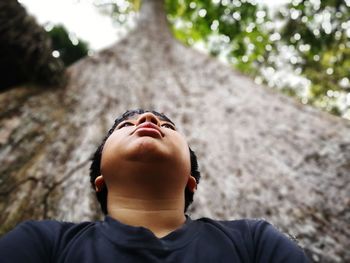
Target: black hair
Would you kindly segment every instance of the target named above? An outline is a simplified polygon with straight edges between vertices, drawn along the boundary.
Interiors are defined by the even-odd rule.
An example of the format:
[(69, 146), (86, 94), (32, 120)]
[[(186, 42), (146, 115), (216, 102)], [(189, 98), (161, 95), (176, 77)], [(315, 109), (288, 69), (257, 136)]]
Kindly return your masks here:
[[(90, 168), (90, 183), (95, 191), (95, 179), (101, 175), (101, 163), (102, 151), (106, 141), (108, 138), (114, 131), (118, 124), (125, 120), (126, 120), (135, 115), (142, 114), (146, 112), (151, 112), (163, 120), (170, 122), (174, 124), (170, 119), (163, 114), (155, 111), (146, 110), (140, 109), (135, 110), (128, 110), (115, 120), (113, 125), (91, 158), (92, 162)], [(189, 146), (191, 169), (191, 174), (195, 179), (198, 185), (200, 178), (200, 173), (198, 170), (198, 165), (196, 156), (194, 152)], [(101, 191), (97, 192), (96, 190), (96, 196), (99, 203), (104, 214), (108, 214), (107, 207), (107, 197), (108, 191), (107, 187), (103, 187)], [(193, 197), (194, 193), (192, 192), (186, 187), (185, 190), (185, 203), (184, 212), (186, 212), (188, 207), (193, 201)]]

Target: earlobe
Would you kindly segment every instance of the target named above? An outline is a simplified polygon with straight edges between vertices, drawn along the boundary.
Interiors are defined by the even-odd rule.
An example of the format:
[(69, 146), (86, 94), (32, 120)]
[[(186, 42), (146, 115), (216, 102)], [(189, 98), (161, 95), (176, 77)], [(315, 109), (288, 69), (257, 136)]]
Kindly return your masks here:
[(193, 176), (189, 176), (189, 177), (186, 187), (193, 193), (195, 192), (197, 188), (197, 184), (196, 180)]
[(95, 180), (95, 191), (97, 192), (101, 192), (105, 186), (105, 182), (103, 176), (102, 175), (98, 176)]

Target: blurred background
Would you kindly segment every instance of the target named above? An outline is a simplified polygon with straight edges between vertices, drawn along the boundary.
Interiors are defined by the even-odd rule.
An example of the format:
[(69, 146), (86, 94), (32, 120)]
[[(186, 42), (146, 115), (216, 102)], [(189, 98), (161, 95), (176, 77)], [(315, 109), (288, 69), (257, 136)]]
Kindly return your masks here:
[(0, 0), (0, 235), (5, 234), (20, 222), (30, 219), (53, 219), (80, 222), (84, 220), (100, 220), (102, 216), (89, 181), (90, 158), (116, 117), (127, 109), (139, 108), (154, 109), (167, 114), (179, 127), (198, 156), (202, 179), (189, 213), (195, 218), (204, 216), (219, 219), (250, 218), (264, 218), (285, 232), (297, 238), (313, 262), (350, 262), (350, 121), (350, 0), (292, 0), (286, 1), (220, 0), (145, 0), (43, 0)]
[[(310, 104), (323, 110), (350, 120), (350, 0), (281, 0), (277, 1), (267, 0), (256, 1), (222, 0), (188, 0), (174, 1), (166, 0), (167, 16), (175, 37), (185, 44), (217, 57), (224, 62), (252, 77), (257, 84), (264, 84), (296, 98), (304, 104)], [(134, 27), (140, 6), (140, 0), (91, 0), (87, 1), (71, 0), (18, 0), (26, 9), (45, 29), (52, 42), (52, 57), (61, 59), (66, 67), (81, 58), (111, 45), (123, 37)], [(0, 84), (2, 88), (17, 84), (3, 79)]]

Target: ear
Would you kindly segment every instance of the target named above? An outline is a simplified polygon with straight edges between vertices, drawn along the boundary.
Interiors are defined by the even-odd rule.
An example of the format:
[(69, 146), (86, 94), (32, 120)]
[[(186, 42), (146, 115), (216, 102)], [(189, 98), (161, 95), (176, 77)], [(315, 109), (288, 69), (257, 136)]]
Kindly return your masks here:
[(105, 188), (105, 183), (104, 179), (102, 175), (98, 176), (95, 180), (95, 191), (97, 192), (101, 192), (103, 188), (104, 186)]
[(188, 179), (186, 187), (193, 193), (195, 192), (197, 188), (197, 184), (196, 179), (192, 176), (190, 175)]

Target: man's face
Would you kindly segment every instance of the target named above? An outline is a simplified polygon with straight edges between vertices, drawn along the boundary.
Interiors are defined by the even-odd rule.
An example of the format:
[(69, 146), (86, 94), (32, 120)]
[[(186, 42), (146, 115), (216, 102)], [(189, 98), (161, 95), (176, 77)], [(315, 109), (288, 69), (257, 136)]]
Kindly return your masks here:
[(190, 175), (190, 159), (189, 148), (184, 136), (176, 130), (176, 127), (170, 122), (150, 112), (147, 112), (142, 114), (133, 116), (119, 123), (114, 131), (109, 137), (106, 142), (103, 149), (101, 163), (101, 172), (110, 190), (113, 185), (126, 186), (135, 185), (135, 182), (143, 184), (148, 182), (153, 184), (160, 183), (159, 180), (163, 180), (162, 184), (164, 187), (164, 181), (183, 191)]

